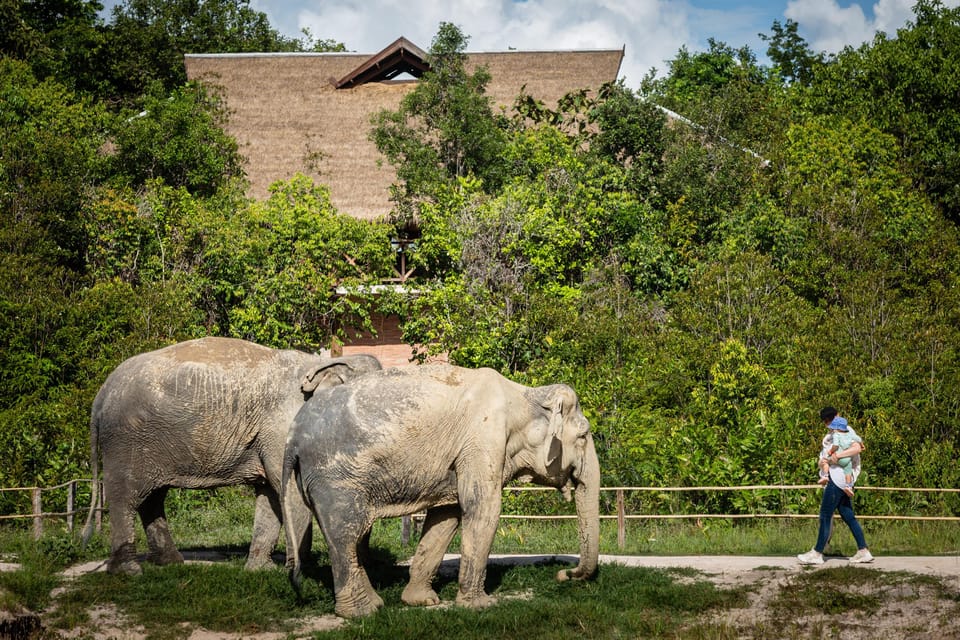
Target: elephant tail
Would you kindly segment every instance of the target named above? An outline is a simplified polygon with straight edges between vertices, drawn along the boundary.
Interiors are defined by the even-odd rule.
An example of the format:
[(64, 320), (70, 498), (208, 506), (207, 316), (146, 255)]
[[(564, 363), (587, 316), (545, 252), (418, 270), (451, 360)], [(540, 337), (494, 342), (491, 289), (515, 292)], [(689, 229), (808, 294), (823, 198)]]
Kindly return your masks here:
[(289, 580), (298, 598), (302, 598), (301, 573), (302, 560), (300, 556), (301, 545), (306, 531), (301, 527), (295, 524), (297, 520), (293, 511), (293, 503), (301, 500), (299, 457), (288, 448), (284, 460), (281, 484), (281, 500), (286, 541), (286, 564), (289, 570)]
[(90, 420), (90, 465), (92, 477), (91, 488), (91, 497), (89, 511), (81, 535), (82, 546), (86, 546), (93, 534), (94, 526), (94, 516), (100, 506), (100, 500), (101, 494), (99, 476), (99, 419), (95, 408)]

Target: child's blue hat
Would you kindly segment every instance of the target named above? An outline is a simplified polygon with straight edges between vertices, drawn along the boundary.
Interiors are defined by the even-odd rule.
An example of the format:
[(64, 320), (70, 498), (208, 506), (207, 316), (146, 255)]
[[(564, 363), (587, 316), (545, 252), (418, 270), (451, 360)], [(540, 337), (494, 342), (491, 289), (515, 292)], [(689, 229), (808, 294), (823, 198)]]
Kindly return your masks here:
[(848, 431), (848, 424), (846, 419), (842, 417), (836, 416), (828, 425), (828, 429), (845, 432)]

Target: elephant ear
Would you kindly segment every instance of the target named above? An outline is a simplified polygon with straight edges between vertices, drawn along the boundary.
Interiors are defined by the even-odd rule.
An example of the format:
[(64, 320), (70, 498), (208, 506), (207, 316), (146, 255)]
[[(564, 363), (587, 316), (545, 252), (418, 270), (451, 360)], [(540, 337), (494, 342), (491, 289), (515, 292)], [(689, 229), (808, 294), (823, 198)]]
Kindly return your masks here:
[(304, 394), (309, 396), (319, 387), (330, 387), (342, 384), (349, 378), (350, 367), (346, 364), (340, 361), (333, 360), (319, 364), (305, 375), (301, 383), (301, 389)]
[(563, 450), (562, 439), (561, 440), (563, 425), (563, 411), (564, 399), (562, 393), (557, 393), (551, 397), (547, 404), (544, 405), (544, 409), (550, 412), (549, 425), (548, 432), (546, 438), (548, 444), (545, 448), (545, 468), (549, 468), (553, 464), (562, 457)]
[(548, 466), (561, 457), (565, 446), (581, 447), (583, 439), (589, 431), (589, 423), (585, 420), (577, 420), (573, 413), (579, 413), (577, 397), (574, 391), (564, 385), (558, 385), (548, 400), (544, 405), (544, 409), (550, 412), (548, 435), (549, 444), (546, 448), (546, 462)]

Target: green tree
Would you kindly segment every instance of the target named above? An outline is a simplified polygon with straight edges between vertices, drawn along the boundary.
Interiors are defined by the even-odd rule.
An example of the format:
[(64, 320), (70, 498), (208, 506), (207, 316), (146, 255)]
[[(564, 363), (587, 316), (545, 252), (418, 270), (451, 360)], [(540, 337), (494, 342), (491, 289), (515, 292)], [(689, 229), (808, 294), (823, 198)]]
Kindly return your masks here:
[[(738, 340), (729, 340), (720, 344), (708, 378), (693, 390), (687, 417), (664, 441), (664, 455), (675, 460), (676, 481), (684, 485), (710, 485), (727, 486), (776, 483), (796, 474), (802, 466), (804, 457), (809, 458), (807, 472), (813, 474), (814, 450), (805, 451), (795, 431), (783, 430), (781, 421), (785, 406), (769, 374), (749, 356), (751, 352)], [(759, 493), (712, 493), (701, 496), (691, 495), (690, 500), (720, 511), (735, 510), (764, 511), (763, 500), (770, 497)]]
[(721, 232), (729, 214), (744, 206), (746, 196), (764, 180), (772, 157), (782, 145), (782, 139), (790, 114), (784, 87), (758, 65), (752, 52), (746, 47), (737, 50), (711, 39), (709, 52), (692, 54), (684, 49), (670, 63), (670, 73), (666, 78), (645, 81), (640, 94), (646, 99), (671, 110), (670, 125), (665, 130), (663, 169), (657, 182), (661, 205), (669, 210), (673, 228), (682, 229), (699, 255), (706, 255), (722, 242)]
[(672, 320), (687, 333), (707, 338), (711, 344), (719, 344), (734, 340), (749, 350), (758, 363), (789, 363), (795, 356), (795, 337), (809, 331), (812, 315), (809, 303), (801, 299), (789, 288), (783, 275), (773, 267), (768, 256), (751, 252), (733, 254), (716, 262), (704, 262), (694, 277), (688, 289), (676, 295)]
[(491, 75), (482, 66), (471, 73), (467, 72), (465, 50), (468, 39), (454, 24), (442, 23), (434, 38), (427, 59), (430, 67), (417, 84), (416, 88), (404, 97), (397, 112), (383, 110), (374, 116), (371, 137), (377, 147), (396, 168), (400, 184), (394, 187), (394, 196), (402, 213), (409, 215), (414, 202), (431, 194), (437, 185), (473, 174), (482, 179), (485, 191), (492, 192), (503, 182), (502, 163), (498, 161), (506, 142), (506, 120), (493, 114), (491, 99), (484, 94)]
[[(412, 342), (447, 351), (456, 362), (493, 366), (508, 371), (522, 370), (545, 348), (544, 337), (550, 330), (552, 315), (545, 310), (575, 303), (585, 277), (617, 247), (635, 235), (647, 220), (645, 207), (627, 187), (624, 168), (585, 153), (575, 139), (552, 127), (542, 126), (516, 132), (501, 158), (518, 173), (494, 198), (484, 193), (477, 179), (461, 179), (457, 186), (438, 190), (438, 201), (421, 207), (422, 233), (416, 259), (433, 261), (427, 265), (435, 270), (447, 269), (434, 291), (420, 298), (417, 318), (408, 319), (405, 330)], [(642, 265), (631, 265), (636, 272)]]
[(393, 256), (389, 241), (391, 229), (388, 225), (362, 221), (337, 212), (330, 203), (328, 190), (299, 175), (289, 181), (272, 185), (270, 198), (261, 203), (251, 203), (248, 209), (238, 211), (207, 240), (200, 263), (209, 290), (204, 296), (219, 306), (218, 329), (220, 333), (274, 346), (289, 345), (318, 348), (328, 344), (332, 336), (344, 337), (348, 329), (371, 328), (369, 318), (375, 301), (368, 288), (391, 273)]
[(111, 20), (106, 29), (106, 40), (98, 58), (100, 64), (99, 95), (118, 99), (128, 105), (156, 82), (169, 92), (187, 82), (183, 58), (184, 53), (217, 53), (295, 51), (302, 49), (300, 41), (286, 38), (271, 27), (265, 14), (252, 8), (249, 0), (127, 0), (113, 8)]
[(51, 77), (72, 90), (86, 89), (86, 79), (98, 70), (93, 59), (104, 41), (98, 14), (104, 6), (99, 1), (77, 0), (0, 0), (0, 21), (4, 26), (0, 33), (0, 54), (27, 62), (37, 78), (44, 79)]
[(784, 25), (774, 20), (772, 27), (772, 35), (759, 34), (760, 38), (769, 44), (767, 51), (767, 55), (774, 64), (774, 68), (779, 76), (790, 82), (795, 82), (805, 86), (812, 82), (815, 66), (824, 63), (824, 54), (814, 54), (807, 43), (798, 33), (799, 24), (789, 18)]
[(77, 272), (82, 271), (86, 237), (82, 231), (82, 216), (90, 194), (104, 174), (103, 157), (97, 152), (103, 142), (104, 114), (100, 109), (79, 97), (54, 80), (38, 81), (25, 63), (3, 57), (0, 61), (0, 122), (4, 134), (0, 143), (0, 212), (7, 241), (6, 251), (20, 255), (35, 254), (55, 265), (63, 265)]
[(828, 64), (817, 66), (814, 80), (803, 96), (804, 106), (817, 114), (842, 114), (854, 121), (863, 120), (898, 140), (905, 166), (909, 169), (915, 188), (927, 192), (953, 223), (960, 223), (960, 156), (955, 152), (960, 144), (960, 120), (957, 116), (956, 96), (960, 93), (960, 75), (956, 71), (960, 62), (960, 8), (947, 8), (938, 0), (920, 0), (913, 7), (915, 20), (897, 32), (896, 37), (877, 34), (873, 41), (857, 49), (847, 48)]
[(122, 178), (133, 187), (140, 187), (150, 180), (160, 179), (170, 186), (182, 186), (194, 193), (210, 196), (231, 181), (243, 177), (243, 162), (236, 141), (224, 131), (228, 111), (219, 96), (210, 92), (202, 83), (189, 83), (168, 92), (155, 82), (143, 98), (142, 112), (127, 111), (115, 120), (114, 139), (116, 150), (112, 158), (114, 179)]
[(660, 203), (657, 181), (663, 172), (663, 158), (665, 150), (664, 131), (667, 119), (665, 114), (652, 103), (640, 98), (620, 82), (603, 88), (590, 108), (589, 121), (595, 126), (589, 129), (588, 144), (591, 152), (620, 164), (629, 172), (630, 187), (638, 196), (651, 203)]

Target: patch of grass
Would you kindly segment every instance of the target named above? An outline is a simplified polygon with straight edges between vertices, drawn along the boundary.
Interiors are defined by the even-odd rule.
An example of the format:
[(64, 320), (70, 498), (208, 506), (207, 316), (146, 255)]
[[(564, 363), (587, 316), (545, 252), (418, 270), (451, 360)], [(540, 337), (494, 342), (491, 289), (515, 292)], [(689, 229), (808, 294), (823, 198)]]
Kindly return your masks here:
[(5, 531), (3, 535), (4, 562), (15, 562), (20, 565), (20, 570), (0, 572), (0, 592), (5, 593), (0, 600), (0, 610), (15, 610), (18, 606), (31, 610), (41, 609), (48, 604), (51, 591), (62, 582), (58, 573), (68, 566), (84, 559), (102, 557), (108, 552), (99, 542), (84, 548), (75, 536), (65, 531), (49, 530), (40, 540), (36, 541), (25, 531), (16, 532)]
[[(750, 521), (733, 520), (685, 521), (631, 521), (627, 522), (625, 547), (618, 547), (616, 523), (608, 519), (601, 522), (601, 553), (618, 555), (750, 555), (791, 556), (810, 549), (815, 541), (817, 532), (817, 520), (773, 520)], [(949, 522), (926, 522), (862, 521), (869, 545), (875, 555), (944, 555), (955, 556), (960, 548), (960, 528)], [(576, 523), (572, 521), (547, 522), (539, 521), (526, 522), (507, 520), (500, 523), (494, 545), (493, 553), (578, 553)], [(835, 534), (827, 550), (832, 555), (851, 555), (856, 552), (856, 545), (849, 531), (838, 519), (835, 524)]]
[[(562, 639), (569, 638), (656, 637), (670, 634), (700, 614), (710, 609), (744, 602), (741, 592), (720, 590), (707, 580), (681, 580), (667, 571), (604, 565), (595, 581), (557, 583), (554, 577), (561, 565), (554, 562), (521, 566), (490, 566), (486, 588), (498, 597), (498, 605), (478, 611), (452, 606), (425, 609), (403, 606), (398, 600), (406, 579), (380, 591), (386, 606), (371, 617), (350, 622), (340, 629), (324, 633), (324, 638), (376, 638), (451, 637), (476, 639), (513, 637)], [(456, 598), (457, 585), (452, 577), (440, 580), (438, 593), (446, 606)]]
[(250, 634), (266, 630), (290, 630), (294, 618), (334, 612), (332, 592), (316, 581), (304, 581), (304, 600), (298, 601), (287, 579), (286, 572), (280, 568), (255, 572), (244, 571), (242, 560), (206, 565), (174, 565), (163, 567), (145, 565), (143, 576), (132, 577), (93, 573), (78, 578), (58, 600), (58, 616), (52, 623), (60, 629), (70, 628), (85, 619), (85, 612), (97, 605), (112, 604), (134, 625), (142, 625), (149, 637), (158, 640), (187, 637), (193, 628), (200, 627), (213, 631)]
[[(687, 571), (682, 575), (655, 569), (603, 566), (596, 581), (557, 583), (554, 577), (560, 565), (556, 563), (520, 566), (490, 566), (486, 588), (500, 599), (496, 606), (479, 611), (452, 606), (458, 588), (453, 575), (438, 579), (438, 592), (446, 606), (426, 609), (404, 606), (399, 599), (408, 577), (406, 569), (392, 564), (376, 564), (370, 571), (371, 579), (386, 603), (383, 609), (372, 616), (347, 622), (341, 629), (323, 633), (325, 638), (423, 637), (494, 638), (512, 637), (543, 638), (594, 638), (659, 636), (671, 633), (704, 612), (717, 607), (743, 606), (743, 593), (723, 590)], [(84, 613), (97, 605), (113, 603), (132, 625), (142, 625), (151, 640), (184, 639), (197, 627), (225, 633), (250, 634), (266, 630), (289, 631), (297, 618), (333, 613), (334, 605), (329, 567), (318, 565), (309, 566), (303, 582), (305, 596), (299, 601), (287, 581), (286, 572), (280, 568), (256, 572), (244, 572), (240, 561), (208, 565), (145, 566), (142, 577), (123, 577), (99, 573), (82, 576), (59, 599), (55, 626), (64, 630), (84, 622)]]

